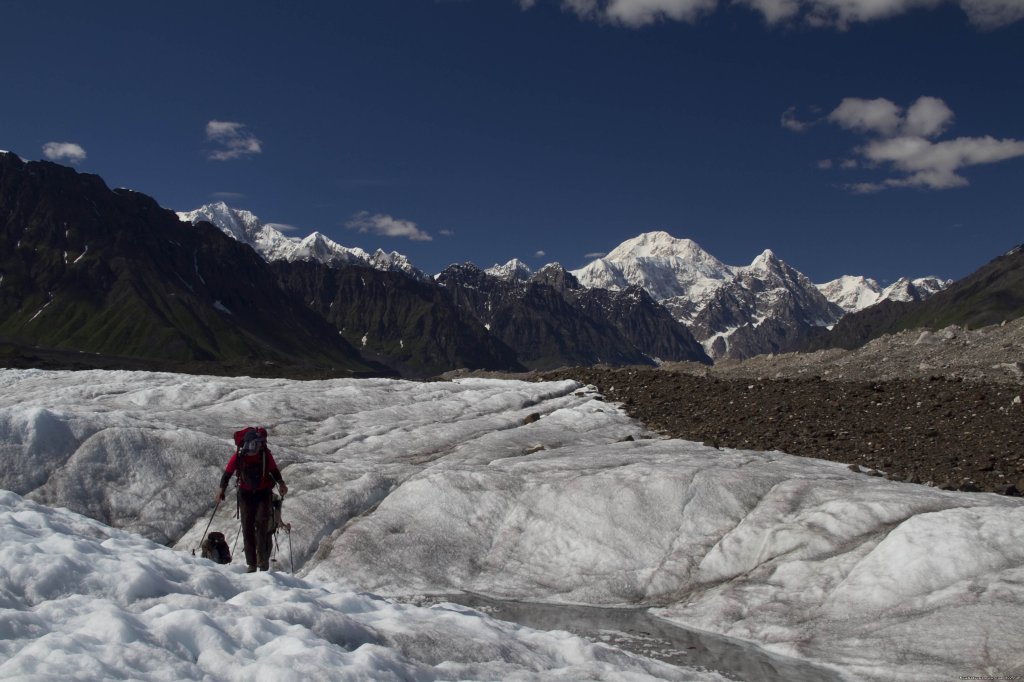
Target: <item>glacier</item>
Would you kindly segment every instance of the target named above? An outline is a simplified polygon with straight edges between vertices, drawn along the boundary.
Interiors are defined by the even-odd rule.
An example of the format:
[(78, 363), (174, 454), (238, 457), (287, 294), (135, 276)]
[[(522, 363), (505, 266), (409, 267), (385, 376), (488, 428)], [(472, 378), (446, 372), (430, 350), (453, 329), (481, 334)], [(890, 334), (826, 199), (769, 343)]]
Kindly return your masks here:
[[(4, 528), (0, 564), (0, 675), (42, 679), (77, 669), (113, 677), (242, 679), (223, 657), (252, 672), (254, 662), (275, 657), (273, 679), (315, 678), (329, 669), (352, 678), (407, 679), (723, 679), (721, 671), (654, 661), (600, 643), (505, 623), (451, 602), (460, 595), (564, 609), (595, 607), (645, 613), (658, 621), (716, 635), (774, 657), (817, 667), (838, 680), (920, 680), (1024, 673), (1024, 501), (995, 495), (951, 492), (864, 476), (835, 463), (771, 452), (722, 449), (654, 435), (591, 387), (569, 381), (541, 383), (487, 379), (419, 383), (384, 379), (311, 381), (210, 377), (146, 372), (3, 370), (0, 375), (0, 521)], [(288, 560), (279, 552), (276, 572), (249, 575), (191, 556), (208, 524), (232, 538), (237, 525), (232, 504), (215, 507), (213, 496), (235, 429), (251, 423), (265, 426), (287, 482)], [(148, 659), (166, 661), (167, 677), (147, 666)]]

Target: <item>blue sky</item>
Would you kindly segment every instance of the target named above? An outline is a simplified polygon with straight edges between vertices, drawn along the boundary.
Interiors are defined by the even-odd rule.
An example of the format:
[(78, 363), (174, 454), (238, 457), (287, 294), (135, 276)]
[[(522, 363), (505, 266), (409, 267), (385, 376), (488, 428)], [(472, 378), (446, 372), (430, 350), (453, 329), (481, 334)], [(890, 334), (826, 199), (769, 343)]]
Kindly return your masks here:
[(902, 275), (961, 278), (1024, 239), (1024, 0), (349, 0), (337, 2), (184, 2), (0, 0), (0, 147), (30, 159), (49, 158), (153, 196), (162, 206), (185, 211), (218, 199), (305, 234), (318, 230), (346, 245), (400, 251), (429, 273), (467, 259), (484, 267), (516, 257), (534, 267), (556, 260), (573, 269), (638, 233), (658, 229), (693, 239), (729, 265), (746, 264), (766, 247), (819, 283), (849, 273), (890, 281)]

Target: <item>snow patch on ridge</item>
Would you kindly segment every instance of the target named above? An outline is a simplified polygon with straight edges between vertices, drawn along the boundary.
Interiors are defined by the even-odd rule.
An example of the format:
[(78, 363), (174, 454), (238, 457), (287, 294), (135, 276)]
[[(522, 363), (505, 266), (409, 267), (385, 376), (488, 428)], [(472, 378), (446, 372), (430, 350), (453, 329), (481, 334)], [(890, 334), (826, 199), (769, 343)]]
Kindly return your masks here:
[(205, 205), (192, 211), (178, 212), (179, 219), (188, 223), (209, 222), (234, 239), (251, 247), (267, 261), (310, 261), (333, 265), (360, 265), (386, 271), (400, 272), (418, 279), (425, 279), (425, 275), (413, 266), (405, 256), (396, 252), (387, 253), (378, 248), (372, 255), (357, 247), (345, 247), (319, 232), (314, 232), (303, 238), (289, 238), (272, 225), (263, 223), (256, 215), (248, 211), (233, 208), (222, 202)]

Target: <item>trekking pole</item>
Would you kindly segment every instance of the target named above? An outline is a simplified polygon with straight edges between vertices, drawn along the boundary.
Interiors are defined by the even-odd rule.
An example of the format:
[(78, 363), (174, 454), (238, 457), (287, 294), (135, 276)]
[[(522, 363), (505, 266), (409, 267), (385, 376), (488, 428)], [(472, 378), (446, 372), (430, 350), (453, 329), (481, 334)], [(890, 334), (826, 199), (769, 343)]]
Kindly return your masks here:
[[(220, 504), (220, 500), (218, 500), (215, 505), (213, 512), (206, 528), (201, 536), (200, 541), (200, 545), (205, 538), (209, 528), (218, 509)], [(192, 556), (195, 556), (195, 547), (192, 551)]]
[(292, 547), (290, 535), (290, 528), (286, 531), (288, 536), (289, 553), (291, 572), (294, 576), (294, 564), (292, 551)]
[(237, 541), (242, 529), (242, 524), (240, 520), (239, 528), (236, 533), (236, 537), (233, 543), (231, 551), (232, 556), (236, 555), (235, 554), (235, 550), (237, 545)]

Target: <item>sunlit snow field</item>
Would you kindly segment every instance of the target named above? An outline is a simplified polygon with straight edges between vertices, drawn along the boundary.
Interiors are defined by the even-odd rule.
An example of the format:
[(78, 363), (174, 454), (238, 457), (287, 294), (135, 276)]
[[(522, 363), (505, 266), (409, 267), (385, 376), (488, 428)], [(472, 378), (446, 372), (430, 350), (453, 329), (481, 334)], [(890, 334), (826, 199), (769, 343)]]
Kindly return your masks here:
[[(508, 624), (449, 603), (427, 608), (405, 605), (462, 593), (518, 602), (648, 609), (655, 618), (729, 637), (774, 656), (797, 658), (847, 680), (932, 680), (972, 675), (1024, 675), (1024, 502), (995, 495), (952, 493), (852, 473), (841, 464), (771, 453), (717, 449), (690, 442), (657, 438), (587, 386), (474, 379), (449, 384), (357, 379), (313, 382), (126, 372), (58, 372), (0, 370), (0, 487), (12, 492), (0, 494), (0, 677), (204, 679), (723, 679), (714, 671), (653, 661), (559, 632), (543, 632)], [(236, 428), (263, 424), (290, 489), (283, 516), (294, 528), (277, 558), (278, 572), (250, 575), (191, 556), (213, 512), (213, 494)], [(232, 539), (237, 528), (233, 504), (223, 504), (211, 524)]]

